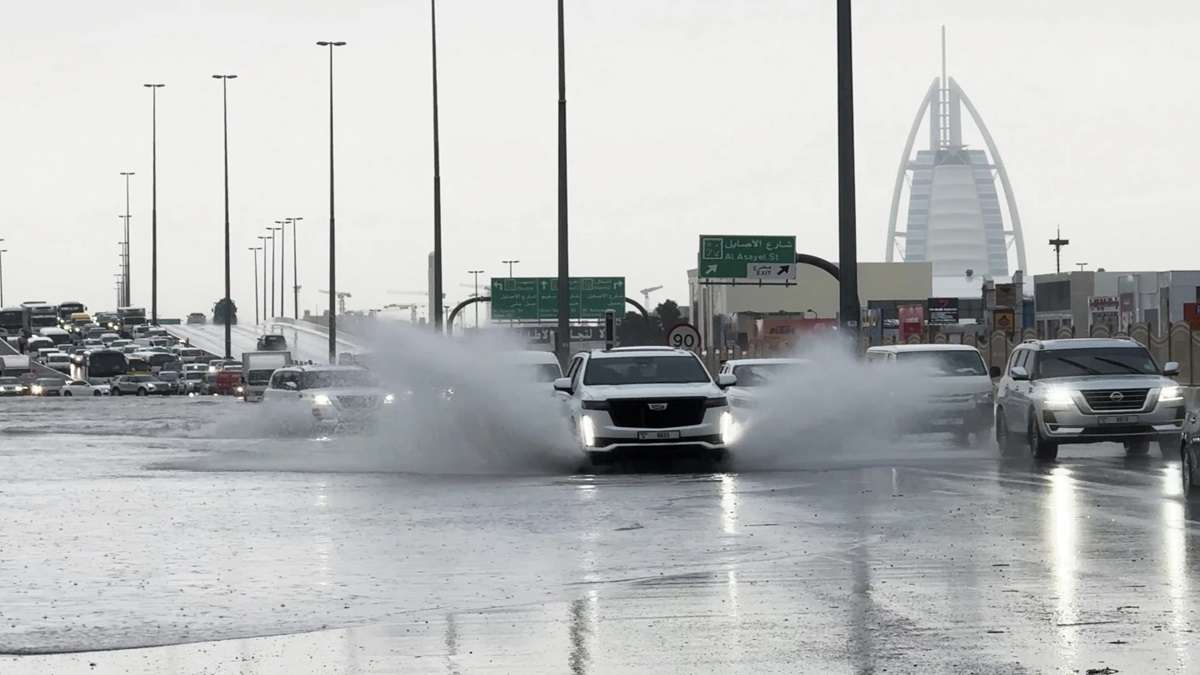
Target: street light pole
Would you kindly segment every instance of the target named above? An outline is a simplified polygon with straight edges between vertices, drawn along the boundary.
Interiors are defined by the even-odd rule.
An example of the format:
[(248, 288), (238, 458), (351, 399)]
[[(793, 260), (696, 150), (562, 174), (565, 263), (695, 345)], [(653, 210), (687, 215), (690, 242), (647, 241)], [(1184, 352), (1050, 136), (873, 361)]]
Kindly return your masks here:
[(266, 248), (269, 237), (260, 234), (257, 238), (260, 240), (260, 247), (263, 252), (263, 274), (262, 299), (262, 310), (264, 315), (266, 313), (267, 305), (267, 280), (265, 275), (267, 270), (266, 261)]
[(298, 294), (300, 287), (298, 283), (297, 245), (296, 226), (297, 221), (302, 220), (304, 217), (294, 217), (287, 219), (291, 222), (293, 230), (293, 301), (294, 319), (299, 321)]
[(130, 298), (130, 281), (131, 275), (129, 254), (130, 252), (129, 244), (130, 240), (130, 177), (136, 174), (133, 172), (122, 172), (119, 174), (125, 177), (126, 207), (124, 217), (124, 239), (125, 245), (124, 254), (125, 256), (124, 261), (125, 265), (123, 283), (123, 305), (128, 307), (131, 303)]
[(157, 168), (156, 135), (156, 91), (166, 85), (159, 83), (150, 83), (142, 85), (150, 89), (152, 94), (152, 273), (151, 324), (156, 326), (158, 322), (157, 305), (157, 204), (156, 181)]
[[(267, 227), (266, 229), (270, 232), (271, 248), (270, 287), (270, 314), (267, 318), (272, 318), (276, 316), (275, 308), (276, 292), (275, 282), (276, 242), (276, 237), (275, 233), (281, 229), (280, 227)], [(266, 264), (264, 257), (264, 273)], [(264, 306), (264, 314), (266, 309)]]
[(559, 90), (558, 111), (558, 235), (557, 324), (555, 350), (561, 364), (565, 364), (569, 356), (570, 343), (569, 328), (569, 259), (568, 236), (567, 169), (565, 40), (563, 0), (557, 0), (558, 53), (558, 86)]
[(435, 331), (440, 332), (443, 326), (443, 314), (442, 299), (444, 294), (443, 285), (440, 172), (440, 147), (437, 62), (436, 22), (436, 0), (430, 0), (431, 10), (431, 53), (432, 77), (433, 146), (434, 175), (433, 179), (434, 195), (434, 226), (433, 295), (435, 299), (433, 313)]
[(502, 260), (502, 264), (508, 265), (508, 275), (510, 279), (513, 278), (513, 266), (521, 261), (519, 260)]
[[(7, 249), (0, 249), (0, 307), (4, 306), (3, 267), (2, 258), (4, 253), (8, 252)], [(4, 241), (0, 238), (0, 242)]]
[(838, 118), (839, 247), (839, 302), (841, 328), (857, 347), (861, 309), (858, 293), (857, 270), (856, 207), (852, 60), (852, 17), (850, 0), (838, 0), (837, 8)]
[(280, 233), (280, 253), (279, 295), (280, 299), (279, 316), (286, 316), (285, 268), (286, 262), (286, 231), (287, 219), (275, 221), (279, 227)]
[(478, 332), (479, 324), (479, 275), (485, 273), (485, 270), (468, 270), (469, 274), (473, 275), (474, 279), (474, 295), (476, 302), (474, 301), (475, 327)]
[(258, 285), (258, 251), (263, 249), (259, 247), (247, 247), (252, 253), (254, 260), (254, 287), (255, 309), (255, 323), (258, 324), (260, 319), (259, 318)]
[(329, 53), (329, 117), (330, 139), (329, 149), (330, 159), (330, 193), (329, 204), (330, 208), (329, 225), (329, 306), (328, 326), (329, 336), (328, 347), (330, 363), (336, 363), (336, 302), (337, 298), (336, 275), (336, 248), (334, 194), (334, 83), (333, 57), (334, 47), (345, 46), (345, 41), (318, 41), (317, 46), (328, 47)]
[(224, 359), (232, 359), (231, 330), (231, 325), (233, 317), (230, 282), (230, 232), (229, 189), (228, 138), (227, 94), (227, 84), (229, 80), (236, 79), (237, 75), (231, 74), (214, 74), (212, 78), (222, 80), (223, 120), (224, 180), (224, 298), (225, 314), (224, 337)]

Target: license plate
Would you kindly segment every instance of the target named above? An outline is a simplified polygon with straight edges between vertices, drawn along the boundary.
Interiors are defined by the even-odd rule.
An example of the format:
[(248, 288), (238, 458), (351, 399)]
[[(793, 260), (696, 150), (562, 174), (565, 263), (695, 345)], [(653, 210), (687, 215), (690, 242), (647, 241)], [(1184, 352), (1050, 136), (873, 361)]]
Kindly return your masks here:
[(1102, 425), (1132, 424), (1137, 422), (1138, 420), (1137, 416), (1101, 416), (1098, 422)]
[(680, 431), (640, 431), (638, 434), (638, 440), (672, 440), (680, 438)]

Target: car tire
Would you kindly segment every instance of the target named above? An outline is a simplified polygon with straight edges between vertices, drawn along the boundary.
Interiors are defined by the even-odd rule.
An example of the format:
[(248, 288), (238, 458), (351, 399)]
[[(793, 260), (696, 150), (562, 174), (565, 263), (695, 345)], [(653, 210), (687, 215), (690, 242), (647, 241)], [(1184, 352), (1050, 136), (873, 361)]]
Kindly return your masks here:
[(146, 396), (148, 393), (146, 389), (144, 388), (139, 388), (136, 395), (139, 396)]
[(1146, 439), (1140, 439), (1132, 441), (1126, 441), (1124, 445), (1127, 457), (1144, 457), (1148, 455), (1150, 450), (1150, 440)]
[(116, 396), (120, 396), (123, 394), (122, 393), (119, 387), (114, 387), (111, 392), (111, 395)]
[(60, 394), (64, 397), (70, 397), (74, 395), (69, 391), (65, 391)]
[(1002, 408), (997, 408), (995, 417), (994, 434), (997, 445), (1002, 455), (1007, 456), (1017, 456), (1021, 454), (1021, 449), (1008, 426)]
[(101, 391), (97, 390), (93, 392), (93, 397), (98, 397), (102, 396), (102, 395)]
[(1056, 460), (1058, 452), (1058, 444), (1047, 440), (1043, 437), (1037, 424), (1035, 411), (1031, 410), (1029, 414), (1028, 442), (1030, 453), (1034, 459), (1041, 461), (1052, 461)]

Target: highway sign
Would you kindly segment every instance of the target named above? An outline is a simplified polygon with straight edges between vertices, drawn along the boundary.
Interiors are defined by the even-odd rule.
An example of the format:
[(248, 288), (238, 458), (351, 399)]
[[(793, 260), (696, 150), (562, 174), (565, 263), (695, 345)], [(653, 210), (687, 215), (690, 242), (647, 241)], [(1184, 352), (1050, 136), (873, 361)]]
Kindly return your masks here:
[(701, 338), (697, 329), (692, 325), (685, 323), (680, 323), (673, 327), (669, 332), (667, 336), (667, 345), (679, 349), (684, 349), (696, 352), (701, 351)]
[(796, 277), (795, 250), (795, 236), (700, 235), (698, 274), (700, 279), (749, 279), (761, 281), (794, 281)]
[[(519, 277), (515, 278), (492, 278), (491, 283), (491, 317), (495, 320), (519, 321), (552, 320), (557, 318), (557, 277)], [(624, 314), (625, 296), (625, 277), (571, 277), (570, 282), (570, 319), (602, 319), (607, 310), (613, 310), (619, 317)]]

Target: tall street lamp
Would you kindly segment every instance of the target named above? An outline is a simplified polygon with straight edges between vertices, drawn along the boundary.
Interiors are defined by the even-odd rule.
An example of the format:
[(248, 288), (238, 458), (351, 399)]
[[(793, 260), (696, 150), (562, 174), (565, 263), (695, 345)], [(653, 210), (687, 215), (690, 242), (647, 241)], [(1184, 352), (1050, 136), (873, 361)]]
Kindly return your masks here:
[(558, 249), (557, 308), (556, 353), (561, 364), (565, 364), (569, 356), (570, 347), (569, 336), (569, 259), (568, 236), (567, 168), (565, 40), (563, 0), (558, 0), (557, 5), (558, 51), (558, 86), (559, 90), (558, 111)]
[(257, 237), (260, 241), (260, 248), (263, 252), (263, 274), (262, 299), (262, 310), (264, 315), (266, 313), (267, 305), (267, 280), (265, 275), (267, 270), (266, 261), (266, 249), (267, 243), (270, 238), (264, 235), (260, 235)]
[(286, 264), (286, 231), (287, 219), (274, 221), (279, 226), (280, 234), (280, 251), (279, 296), (280, 300), (279, 311), (279, 316), (286, 316), (285, 268)]
[(330, 363), (336, 363), (336, 305), (337, 295), (336, 278), (335, 217), (334, 184), (334, 111), (333, 107), (334, 97), (334, 81), (333, 58), (334, 47), (344, 46), (347, 42), (341, 41), (319, 41), (316, 45), (329, 48), (329, 107), (330, 141), (329, 147), (330, 161), (330, 193), (329, 204), (330, 208), (329, 223), (329, 285), (328, 292), (329, 312), (328, 323), (329, 335), (328, 350)]
[(130, 177), (136, 174), (133, 172), (120, 172), (120, 175), (125, 176), (126, 207), (124, 217), (125, 265), (124, 271), (125, 275), (123, 282), (123, 305), (128, 307), (131, 303), (130, 296), (130, 285), (131, 275), (129, 254), (130, 252), (129, 244), (130, 240)]
[(508, 275), (510, 279), (513, 278), (513, 266), (518, 263), (520, 263), (520, 260), (501, 260), (502, 264), (508, 265)]
[(430, 0), (431, 8), (431, 48), (432, 82), (433, 134), (433, 166), (434, 209), (433, 274), (433, 296), (436, 300), (432, 309), (435, 331), (441, 332), (443, 325), (443, 299), (442, 241), (441, 217), (440, 164), (440, 148), (438, 91), (436, 33), (436, 0)]
[[(266, 229), (271, 233), (269, 236), (271, 243), (270, 291), (270, 315), (266, 318), (272, 318), (276, 316), (275, 309), (276, 290), (275, 285), (275, 272), (276, 252), (276, 232), (283, 228), (277, 227), (267, 227)], [(264, 269), (266, 264), (264, 257)], [(264, 306), (264, 313), (266, 308)]]
[(475, 326), (476, 330), (478, 330), (479, 326), (479, 275), (485, 273), (485, 270), (468, 270), (469, 274), (473, 275), (474, 279), (474, 296), (477, 302), (474, 302)]
[(256, 325), (260, 322), (259, 313), (258, 290), (258, 251), (263, 249), (260, 247), (248, 247), (248, 250), (252, 252), (254, 263), (254, 287), (255, 309), (255, 323)]
[[(0, 307), (3, 307), (4, 303), (3, 276), (3, 254), (8, 252), (7, 249), (0, 249)], [(1, 238), (0, 241), (4, 241)]]
[(287, 219), (292, 224), (293, 234), (293, 301), (294, 319), (299, 321), (298, 294), (300, 287), (298, 283), (297, 246), (296, 223), (304, 218), (302, 217), (291, 217)]
[(147, 83), (142, 86), (151, 89), (152, 99), (152, 272), (151, 325), (157, 325), (157, 207), (156, 184), (156, 97), (157, 89), (166, 86), (160, 83)]
[(856, 203), (852, 65), (852, 17), (850, 0), (837, 0), (837, 51), (838, 152), (839, 218), (839, 303), (841, 328), (856, 346), (861, 314), (857, 276)]
[(229, 80), (236, 79), (237, 75), (233, 74), (214, 74), (212, 78), (221, 80), (222, 88), (223, 114), (224, 186), (224, 295), (225, 315), (224, 338), (224, 359), (231, 359), (231, 325), (233, 317), (230, 282), (230, 233), (229, 190), (228, 134), (227, 95), (227, 85)]

